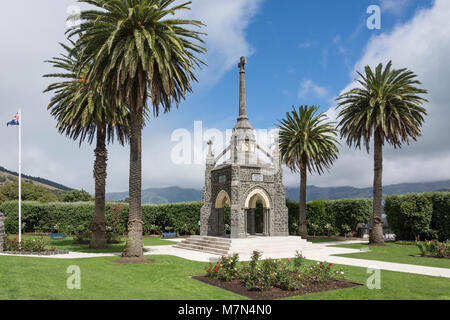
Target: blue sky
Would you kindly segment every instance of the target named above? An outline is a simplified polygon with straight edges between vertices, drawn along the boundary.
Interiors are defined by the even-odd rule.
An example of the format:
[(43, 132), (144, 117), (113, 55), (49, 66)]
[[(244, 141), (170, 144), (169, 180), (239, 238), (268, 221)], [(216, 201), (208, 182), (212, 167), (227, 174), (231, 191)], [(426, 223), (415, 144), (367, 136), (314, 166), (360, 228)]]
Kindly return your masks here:
[[(430, 6), (431, 0), (408, 2), (400, 13), (389, 11), (382, 15), (382, 30), (369, 30), (366, 26), (366, 20), (369, 16), (365, 11), (370, 4), (382, 4), (378, 1), (262, 1), (259, 9), (246, 30), (246, 38), (252, 49), (252, 54), (248, 57), (247, 74), (247, 87), (248, 113), (252, 124), (259, 128), (272, 127), (293, 105), (306, 104), (320, 105), (323, 112), (333, 106), (333, 100), (352, 79), (352, 72), (370, 38), (389, 31), (397, 24), (409, 20), (419, 8)], [(199, 84), (194, 95), (190, 96), (174, 117), (195, 120), (202, 120), (207, 124), (221, 123), (223, 118), (234, 120), (238, 106), (238, 67), (230, 69), (215, 86), (209, 86), (207, 82)], [(318, 92), (314, 92), (314, 85), (319, 88)]]
[[(176, 143), (170, 139), (173, 131), (181, 127), (193, 132), (194, 121), (202, 121), (204, 128), (230, 129), (234, 126), (238, 111), (238, 59), (244, 54), (247, 58), (247, 90), (248, 114), (253, 127), (260, 129), (273, 128), (293, 105), (316, 104), (335, 121), (334, 100), (344, 89), (351, 87), (356, 71), (368, 64), (372, 66), (392, 59), (395, 67), (407, 67), (416, 72), (430, 93), (429, 115), (420, 140), (408, 147), (394, 151), (388, 145), (385, 149), (385, 165), (384, 180), (385, 184), (450, 179), (450, 142), (446, 137), (447, 121), (450, 117), (447, 92), (450, 85), (450, 38), (450, 1), (446, 0), (332, 0), (308, 1), (286, 0), (193, 0), (192, 10), (184, 15), (189, 18), (200, 19), (206, 23), (208, 53), (205, 57), (208, 66), (198, 73), (199, 82), (178, 109), (150, 121), (143, 133), (143, 187), (177, 186), (200, 188), (204, 185), (203, 164), (176, 165), (171, 162), (171, 153)], [(4, 75), (0, 80), (0, 117), (5, 123), (13, 117), (18, 107), (24, 108), (24, 173), (44, 177), (72, 187), (93, 191), (92, 167), (93, 159), (93, 147), (86, 145), (81, 146), (57, 134), (55, 122), (45, 110), (51, 96), (41, 93), (48, 83), (41, 75), (53, 71), (43, 61), (59, 53), (58, 41), (64, 41), (68, 8), (79, 3), (71, 0), (26, 0), (19, 2), (9, 2), (4, 9), (9, 13), (0, 22), (0, 34), (5, 50), (0, 51), (0, 65)], [(350, 149), (343, 144), (340, 151), (340, 158), (325, 176), (311, 176), (309, 183), (322, 186), (368, 186), (372, 184), (372, 155)], [(110, 146), (107, 188), (108, 192), (128, 190), (128, 147)], [(17, 168), (17, 135), (16, 130), (0, 126), (0, 165), (12, 170)], [(381, 9), (381, 30), (369, 30), (366, 26), (368, 5), (379, 5)], [(294, 186), (298, 185), (298, 176), (285, 171), (285, 185)], [(17, 25), (18, 20), (26, 22)]]

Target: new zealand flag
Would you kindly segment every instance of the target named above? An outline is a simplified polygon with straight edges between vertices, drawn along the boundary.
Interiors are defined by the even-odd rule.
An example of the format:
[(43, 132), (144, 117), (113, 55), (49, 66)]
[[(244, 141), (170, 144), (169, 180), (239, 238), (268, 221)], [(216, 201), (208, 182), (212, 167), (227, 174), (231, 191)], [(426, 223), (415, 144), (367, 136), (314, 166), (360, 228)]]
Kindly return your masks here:
[(14, 119), (11, 121), (7, 123), (7, 126), (11, 125), (12, 126), (19, 125), (19, 114), (17, 113)]

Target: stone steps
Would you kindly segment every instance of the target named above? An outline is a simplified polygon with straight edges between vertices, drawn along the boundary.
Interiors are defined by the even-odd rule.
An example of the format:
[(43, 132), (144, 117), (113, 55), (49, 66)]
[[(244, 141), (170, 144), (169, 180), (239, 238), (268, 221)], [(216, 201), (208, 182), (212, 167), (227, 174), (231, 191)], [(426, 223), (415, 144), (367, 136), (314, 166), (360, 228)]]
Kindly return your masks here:
[(199, 251), (219, 255), (230, 255), (237, 252), (240, 255), (251, 255), (254, 250), (257, 250), (261, 252), (266, 256), (274, 255), (275, 256), (282, 252), (290, 252), (294, 257), (296, 250), (300, 251), (307, 250), (312, 244), (299, 237), (251, 237), (243, 239), (231, 239), (215, 237), (199, 236), (192, 236), (190, 237), (174, 246), (174, 247), (189, 250)]
[(189, 250), (199, 251), (219, 255), (227, 255), (229, 251), (232, 240), (223, 238), (202, 236), (192, 236), (174, 246), (174, 247)]

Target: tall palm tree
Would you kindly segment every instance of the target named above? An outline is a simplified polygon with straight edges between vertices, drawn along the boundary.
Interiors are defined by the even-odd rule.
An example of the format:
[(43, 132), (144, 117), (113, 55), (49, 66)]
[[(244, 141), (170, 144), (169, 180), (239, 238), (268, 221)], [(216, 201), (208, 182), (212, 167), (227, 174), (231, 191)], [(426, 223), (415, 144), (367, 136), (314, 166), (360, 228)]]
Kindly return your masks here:
[(370, 236), (370, 244), (384, 244), (382, 212), (382, 166), (383, 162), (382, 147), (385, 142), (400, 148), (405, 143), (409, 145), (411, 139), (415, 141), (421, 134), (421, 127), (427, 114), (426, 109), (421, 106), (427, 100), (419, 95), (428, 93), (427, 91), (416, 86), (422, 84), (417, 80), (417, 76), (412, 71), (405, 69), (392, 69), (392, 63), (390, 60), (384, 69), (381, 62), (376, 68), (374, 73), (369, 66), (365, 66), (365, 76), (358, 71), (359, 78), (358, 83), (362, 86), (342, 94), (338, 99), (338, 108), (342, 108), (339, 114), (340, 121), (338, 125), (341, 131), (341, 137), (347, 139), (347, 144), (360, 149), (362, 143), (369, 154), (370, 142), (373, 135), (374, 143), (374, 170), (373, 193), (373, 226)]
[(61, 70), (59, 73), (43, 75), (45, 77), (57, 78), (61, 81), (52, 84), (43, 92), (55, 92), (48, 107), (52, 116), (57, 119), (57, 128), (61, 134), (65, 134), (73, 140), (79, 139), (80, 146), (85, 139), (91, 145), (96, 135), (95, 163), (93, 172), (95, 181), (95, 201), (94, 216), (91, 226), (92, 236), (90, 248), (103, 248), (107, 247), (106, 238), (105, 207), (105, 194), (107, 159), (106, 139), (110, 142), (114, 142), (114, 135), (122, 146), (127, 140), (129, 127), (128, 112), (126, 108), (118, 109), (116, 113), (111, 113), (106, 101), (95, 91), (88, 88), (89, 81), (85, 79), (86, 69), (80, 68), (80, 51), (75, 48), (75, 43), (71, 41), (71, 47), (61, 44), (65, 52), (60, 56), (48, 61), (55, 68)]
[(201, 67), (202, 61), (195, 56), (206, 51), (201, 45), (203, 33), (184, 28), (184, 26), (200, 27), (204, 25), (199, 21), (177, 19), (168, 17), (182, 10), (188, 10), (190, 2), (174, 5), (175, 0), (79, 0), (95, 6), (95, 10), (82, 11), (81, 15), (82, 25), (69, 31), (69, 37), (79, 35), (77, 45), (83, 48), (84, 62), (88, 63), (93, 60), (86, 77), (92, 85), (96, 85), (101, 94), (111, 99), (112, 108), (121, 103), (127, 104), (130, 112), (130, 157), (129, 190), (130, 203), (128, 227), (128, 239), (123, 253), (124, 257), (143, 257), (142, 238), (142, 223), (141, 200), (142, 174), (141, 165), (142, 115), (147, 107), (146, 100), (150, 96), (154, 115), (158, 116), (161, 107), (164, 112), (169, 112), (174, 103), (177, 107), (188, 91), (192, 92), (191, 81), (197, 81), (193, 73), (196, 67)]
[(283, 163), (294, 172), (300, 171), (300, 197), (298, 234), (302, 236), (307, 236), (306, 197), (307, 171), (311, 172), (316, 171), (320, 176), (324, 171), (324, 169), (329, 169), (338, 156), (338, 150), (337, 131), (333, 123), (328, 121), (325, 113), (318, 114), (319, 107), (315, 106), (305, 106), (301, 105), (298, 110), (294, 107), (290, 113), (286, 113), (286, 118), (280, 121), (279, 130), (280, 151)]

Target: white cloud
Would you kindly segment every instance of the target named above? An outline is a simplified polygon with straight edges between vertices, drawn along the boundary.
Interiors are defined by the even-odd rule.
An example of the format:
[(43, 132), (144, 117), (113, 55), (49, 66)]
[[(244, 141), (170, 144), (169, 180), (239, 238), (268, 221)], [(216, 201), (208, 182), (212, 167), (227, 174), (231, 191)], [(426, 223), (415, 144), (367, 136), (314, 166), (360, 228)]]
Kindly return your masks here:
[(309, 79), (306, 79), (301, 82), (300, 87), (298, 94), (299, 99), (307, 97), (311, 93), (315, 96), (321, 98), (326, 98), (330, 96), (329, 90), (325, 87), (317, 85), (313, 80)]
[(255, 51), (246, 40), (245, 35), (245, 31), (251, 21), (252, 17), (257, 13), (263, 0), (195, 0), (192, 4), (192, 10), (186, 12), (181, 16), (202, 21), (207, 26), (202, 31), (207, 33), (206, 44), (208, 51), (205, 58), (205, 62), (209, 65), (200, 74), (200, 80), (207, 79), (207, 81), (199, 81), (203, 83), (213, 84), (218, 80), (229, 70), (237, 64), (240, 56), (249, 56)]
[[(431, 9), (425, 9), (417, 13), (412, 20), (402, 25), (397, 26), (391, 33), (385, 33), (370, 39), (361, 58), (356, 64), (354, 70), (363, 70), (364, 66), (369, 65), (373, 68), (380, 62), (386, 63), (391, 59), (395, 68), (408, 68), (417, 74), (424, 87), (429, 90), (428, 98), (431, 102), (424, 105), (429, 112), (422, 131), (423, 135), (419, 140), (396, 150), (389, 146), (384, 147), (384, 184), (407, 182), (429, 181), (450, 179), (450, 140), (448, 136), (448, 123), (450, 116), (448, 93), (450, 86), (450, 26), (450, 1), (444, 0), (437, 0)], [(373, 165), (372, 154), (367, 155), (365, 150), (352, 150), (343, 145), (340, 152), (340, 158), (325, 178), (314, 176), (310, 179), (311, 183), (321, 185), (345, 185), (368, 186), (372, 184), (372, 175)], [(335, 119), (337, 115), (337, 110), (331, 109), (327, 113), (331, 119)], [(355, 85), (352, 81), (343, 91), (346, 91)], [(357, 78), (356, 73), (352, 72), (351, 78)]]
[(413, 3), (413, 0), (380, 0), (381, 7), (383, 12), (386, 12), (395, 15), (401, 15), (404, 11), (406, 9)]
[[(23, 108), (23, 172), (35, 176), (41, 176), (72, 187), (93, 191), (92, 167), (94, 158), (93, 147), (86, 145), (79, 148), (78, 144), (58, 134), (53, 120), (46, 109), (51, 95), (42, 93), (50, 81), (41, 76), (54, 71), (43, 61), (58, 55), (60, 49), (58, 42), (65, 42), (67, 10), (71, 5), (79, 5), (76, 0), (26, 0), (4, 3), (2, 7), (3, 12), (8, 12), (0, 20), (0, 36), (3, 50), (0, 50), (1, 71), (0, 84), (0, 120), (4, 122), (0, 127), (0, 165), (17, 172), (17, 128), (6, 128), (5, 123), (13, 118), (18, 108)], [(249, 55), (254, 51), (247, 41), (245, 31), (257, 11), (262, 0), (194, 0), (191, 6), (192, 10), (185, 12), (186, 17), (203, 21), (207, 26), (203, 31), (208, 33), (206, 46), (209, 51), (204, 59), (208, 65), (200, 74), (201, 83), (214, 84), (233, 66), (242, 55)], [(170, 132), (178, 126), (177, 122), (184, 122), (175, 115), (165, 115), (164, 121), (152, 120), (152, 124), (145, 128), (143, 142), (145, 144), (143, 158), (143, 185), (147, 187), (174, 185), (199, 187), (203, 180), (201, 168), (181, 168), (170, 165)], [(128, 189), (128, 177), (129, 149), (115, 145), (110, 148), (107, 187), (107, 191), (123, 191)]]

